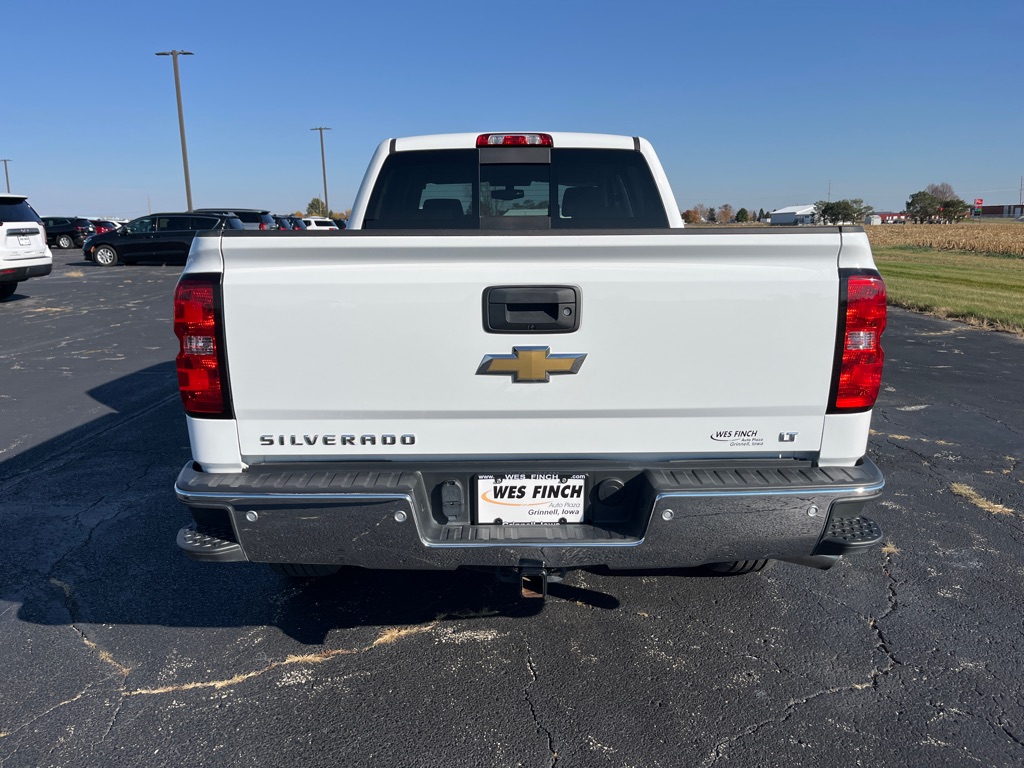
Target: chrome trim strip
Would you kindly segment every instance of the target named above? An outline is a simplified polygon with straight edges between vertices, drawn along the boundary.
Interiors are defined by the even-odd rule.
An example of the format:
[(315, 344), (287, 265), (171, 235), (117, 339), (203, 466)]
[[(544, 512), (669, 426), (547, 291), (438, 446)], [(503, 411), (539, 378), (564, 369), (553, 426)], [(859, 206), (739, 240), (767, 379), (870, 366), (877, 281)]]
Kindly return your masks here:
[(667, 498), (694, 497), (713, 497), (720, 496), (725, 497), (748, 496), (813, 496), (830, 495), (837, 496), (860, 495), (879, 492), (885, 487), (885, 480), (874, 484), (853, 487), (821, 486), (808, 486), (802, 489), (766, 489), (745, 491), (724, 489), (719, 491), (698, 490), (690, 491), (673, 491), (660, 493), (655, 498), (655, 504), (662, 499)]
[(635, 547), (644, 543), (644, 539), (622, 542), (599, 542), (595, 541), (573, 542), (551, 540), (547, 542), (473, 542), (451, 543), (439, 543), (424, 541), (424, 545), (430, 549), (481, 549), (486, 548), (499, 549), (503, 548), (526, 549), (549, 549), (553, 548), (562, 549), (581, 548), (606, 549)]
[(261, 494), (249, 493), (240, 493), (236, 494), (200, 492), (192, 493), (184, 491), (176, 485), (175, 490), (178, 499), (184, 503), (208, 501), (223, 504), (235, 501), (245, 501), (268, 500), (278, 501), (285, 500), (316, 500), (379, 501), (387, 501), (406, 500), (412, 505), (412, 497), (408, 494), (382, 493), (378, 494), (356, 493), (304, 493), (300, 494), (290, 493), (265, 493)]

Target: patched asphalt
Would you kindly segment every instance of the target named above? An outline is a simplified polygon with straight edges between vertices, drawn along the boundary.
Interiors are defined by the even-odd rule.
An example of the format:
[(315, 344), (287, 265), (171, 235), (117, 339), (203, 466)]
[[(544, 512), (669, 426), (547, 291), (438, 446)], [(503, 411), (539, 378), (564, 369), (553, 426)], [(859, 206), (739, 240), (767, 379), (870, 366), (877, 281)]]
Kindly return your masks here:
[(884, 340), (888, 361), (869, 450), (888, 478), (886, 494), (869, 512), (886, 531), (886, 545), (821, 572), (781, 563), (759, 575), (718, 579), (681, 571), (638, 574), (575, 572), (542, 603), (518, 601), (485, 573), (357, 572), (312, 583), (290, 582), (260, 566), (199, 564), (180, 556), (173, 538), (190, 517), (171, 491), (174, 478), (190, 454), (175, 382), (170, 292), (181, 267), (149, 265), (104, 269), (81, 261), (77, 253), (56, 251), (54, 275), (26, 282), (13, 300), (0, 304), (0, 559), (0, 644), (0, 766), (258, 765), (564, 766), (1020, 765), (1024, 759), (1021, 653), (1024, 642), (1024, 340), (895, 310)]

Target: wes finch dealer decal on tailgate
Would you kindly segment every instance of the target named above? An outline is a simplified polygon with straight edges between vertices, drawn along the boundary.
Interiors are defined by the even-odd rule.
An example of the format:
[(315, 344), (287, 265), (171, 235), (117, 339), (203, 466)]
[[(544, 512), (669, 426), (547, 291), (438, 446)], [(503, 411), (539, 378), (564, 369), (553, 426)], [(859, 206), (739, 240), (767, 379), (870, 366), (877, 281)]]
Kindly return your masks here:
[(750, 448), (763, 447), (764, 443), (763, 438), (758, 437), (758, 430), (751, 430), (719, 430), (710, 435), (711, 440), (721, 443), (727, 443), (729, 447), (741, 447)]

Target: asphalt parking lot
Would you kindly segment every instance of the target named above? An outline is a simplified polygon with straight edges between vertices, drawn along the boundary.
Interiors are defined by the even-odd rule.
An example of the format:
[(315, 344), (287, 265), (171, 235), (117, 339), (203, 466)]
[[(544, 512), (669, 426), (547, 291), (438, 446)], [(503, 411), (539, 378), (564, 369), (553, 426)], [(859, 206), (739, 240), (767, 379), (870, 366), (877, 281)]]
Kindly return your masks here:
[(54, 274), (24, 283), (14, 298), (0, 305), (0, 587), (0, 766), (266, 765), (559, 766), (1021, 765), (1024, 761), (1024, 598), (1024, 340), (899, 311), (890, 314), (884, 391), (875, 412), (870, 453), (888, 477), (886, 496), (870, 513), (886, 531), (886, 546), (821, 572), (781, 563), (761, 574), (720, 579), (679, 571), (638, 574), (575, 572), (542, 603), (515, 600), (487, 574), (359, 572), (314, 583), (290, 582), (257, 565), (201, 565), (179, 555), (173, 539), (189, 515), (175, 500), (171, 483), (190, 453), (175, 381), (170, 297), (180, 266), (151, 264), (107, 269), (82, 261), (79, 251), (55, 251)]

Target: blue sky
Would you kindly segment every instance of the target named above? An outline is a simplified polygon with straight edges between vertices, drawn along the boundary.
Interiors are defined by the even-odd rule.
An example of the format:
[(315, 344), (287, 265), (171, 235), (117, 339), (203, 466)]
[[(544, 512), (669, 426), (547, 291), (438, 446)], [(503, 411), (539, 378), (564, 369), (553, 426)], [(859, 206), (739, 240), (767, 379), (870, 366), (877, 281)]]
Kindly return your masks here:
[(878, 210), (900, 210), (909, 195), (931, 183), (949, 182), (962, 198), (997, 203), (1017, 202), (1024, 168), (1024, 84), (1021, 80), (1024, 0), (865, 2), (581, 2), (573, 0), (374, 4), (247, 2), (7, 2), (0, 13), (6, 31), (0, 56), (6, 83), (0, 128), (0, 157), (8, 158), (11, 190), (26, 193), (40, 214), (135, 216), (186, 207), (171, 59), (153, 53), (173, 49), (195, 52), (179, 59), (194, 206), (268, 207), (279, 213), (301, 209), (322, 192), (319, 138), (313, 126), (330, 126), (325, 135), (329, 200), (334, 211), (350, 208), (371, 152), (385, 138), (428, 133), (499, 130), (560, 130), (642, 135), (656, 146), (682, 210), (698, 203), (767, 210), (826, 198), (861, 198)]

